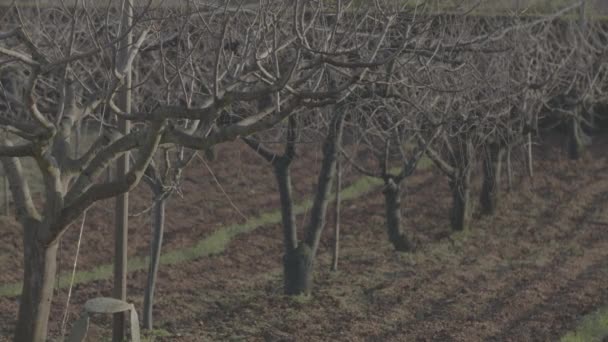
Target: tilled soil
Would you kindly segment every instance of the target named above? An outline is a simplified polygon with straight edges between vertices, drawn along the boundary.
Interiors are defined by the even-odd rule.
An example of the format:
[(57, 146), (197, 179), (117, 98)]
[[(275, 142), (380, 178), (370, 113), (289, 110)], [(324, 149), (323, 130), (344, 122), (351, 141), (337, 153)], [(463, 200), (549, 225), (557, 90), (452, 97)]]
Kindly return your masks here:
[[(234, 239), (223, 254), (160, 269), (154, 322), (166, 334), (155, 341), (554, 341), (575, 327), (579, 318), (608, 303), (608, 170), (607, 139), (598, 139), (590, 154), (580, 161), (568, 161), (561, 148), (539, 146), (533, 181), (521, 175), (516, 178), (513, 191), (504, 195), (499, 213), (492, 217), (477, 216), (471, 231), (450, 234), (448, 215), (451, 197), (444, 177), (435, 170), (420, 171), (407, 180), (403, 201), (404, 223), (418, 247), (413, 253), (395, 253), (388, 242), (384, 229), (382, 194), (377, 191), (343, 204), (341, 254), (338, 272), (329, 272), (332, 221), (331, 214), (319, 254), (313, 297), (282, 297), (281, 264), (281, 234), (279, 225), (268, 225)], [(218, 187), (203, 163), (189, 171), (182, 198), (172, 199), (168, 210), (166, 251), (189, 246), (219, 227), (244, 220), (233, 207), (249, 218), (278, 207), (274, 181), (267, 165), (245, 148), (226, 146), (216, 162), (209, 163), (223, 189)], [(89, 210), (78, 269), (111, 262), (111, 202)], [(20, 237), (15, 225), (2, 231), (0, 283), (19, 281), (20, 276)], [(310, 194), (320, 160), (319, 149), (309, 146), (294, 167), (294, 183), (298, 200)], [(69, 317), (72, 322), (87, 299), (111, 294), (111, 282), (107, 280), (78, 285), (73, 290)], [(146, 225), (148, 214), (133, 218), (132, 254), (142, 255), (148, 251), (149, 229)], [(0, 333), (9, 337), (17, 310), (17, 298), (0, 298)], [(67, 289), (57, 290), (51, 321), (52, 336), (58, 336), (65, 307)], [(146, 274), (142, 271), (129, 274), (129, 297), (140, 309)], [(73, 227), (63, 240), (62, 267), (69, 268), (79, 227)], [(95, 318), (88, 341), (98, 341), (108, 335), (109, 319)], [(142, 188), (133, 194), (135, 211), (144, 209), (149, 197)], [(304, 225), (306, 217), (302, 215), (297, 218), (300, 226)], [(347, 182), (355, 178), (354, 173), (347, 173)]]

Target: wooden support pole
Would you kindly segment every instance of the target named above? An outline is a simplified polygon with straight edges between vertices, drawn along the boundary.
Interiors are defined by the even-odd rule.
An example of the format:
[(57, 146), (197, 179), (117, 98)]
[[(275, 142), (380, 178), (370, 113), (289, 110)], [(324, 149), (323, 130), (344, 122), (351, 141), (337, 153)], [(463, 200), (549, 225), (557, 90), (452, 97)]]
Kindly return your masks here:
[[(118, 299), (126, 301), (127, 289), (126, 278), (127, 280), (127, 263), (128, 229), (129, 195), (126, 193), (116, 197), (115, 224), (115, 247), (114, 270), (114, 281), (113, 296)], [(133, 12), (133, 0), (123, 0), (123, 7), (121, 13), (122, 17), (121, 22), (121, 34), (128, 32), (125, 38), (120, 42), (118, 56), (119, 64), (128, 59), (129, 49), (132, 44), (132, 33), (131, 29)], [(118, 106), (126, 112), (131, 112), (131, 95), (132, 73), (130, 65), (125, 76), (123, 85), (118, 94)], [(126, 332), (126, 317), (124, 312), (114, 314), (113, 321), (113, 327), (112, 342), (121, 342), (125, 340)], [(117, 179), (124, 176), (128, 171), (129, 167), (129, 154), (127, 153), (117, 159), (117, 164), (116, 175)], [(125, 135), (129, 133), (130, 129), (130, 121), (118, 119), (119, 130)]]

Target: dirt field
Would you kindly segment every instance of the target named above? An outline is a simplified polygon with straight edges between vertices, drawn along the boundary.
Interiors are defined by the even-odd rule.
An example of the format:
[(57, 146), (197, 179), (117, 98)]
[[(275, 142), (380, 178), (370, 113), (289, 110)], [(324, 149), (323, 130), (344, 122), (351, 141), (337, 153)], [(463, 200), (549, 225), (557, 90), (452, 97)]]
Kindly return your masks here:
[[(290, 298), (281, 295), (281, 234), (279, 225), (265, 225), (249, 233), (237, 236), (221, 254), (161, 268), (155, 315), (157, 341), (555, 341), (575, 327), (581, 317), (608, 303), (608, 138), (597, 138), (589, 156), (573, 163), (558, 146), (539, 146), (533, 181), (518, 176), (512, 193), (504, 197), (500, 213), (492, 218), (477, 217), (472, 231), (450, 235), (448, 216), (450, 200), (446, 179), (431, 169), (418, 172), (408, 182), (402, 203), (405, 222), (419, 248), (412, 254), (393, 253), (383, 228), (382, 194), (378, 191), (343, 204), (343, 236), (339, 272), (329, 272), (331, 216), (319, 254), (314, 296)], [(208, 164), (217, 177), (217, 183), (201, 161), (188, 171), (182, 198), (174, 196), (168, 207), (165, 252), (187, 247), (221, 228), (277, 209), (278, 203), (274, 180), (268, 166), (244, 147), (237, 144), (223, 147), (216, 161)], [(112, 262), (112, 201), (88, 210), (78, 267), (79, 271)], [(0, 245), (0, 285), (20, 281), (20, 233), (13, 221), (3, 218)], [(298, 201), (310, 196), (320, 158), (319, 149), (308, 145), (294, 168), (294, 180)], [(111, 281), (103, 280), (74, 286), (68, 320), (73, 321), (87, 299), (111, 294)], [(149, 213), (132, 218), (131, 254), (144, 255), (148, 252)], [(18, 304), (16, 297), (0, 297), (0, 336), (9, 339)], [(72, 265), (79, 227), (75, 224), (62, 241), (61, 272), (68, 272)], [(65, 308), (67, 289), (57, 289), (51, 321), (51, 336), (58, 337)], [(129, 300), (141, 307), (146, 271), (136, 271), (129, 274)], [(95, 318), (88, 341), (102, 341), (108, 337), (109, 319)], [(132, 196), (134, 213), (143, 211), (149, 202), (149, 191), (141, 186)], [(349, 172), (347, 183), (359, 176)], [(300, 227), (305, 218), (299, 215)]]

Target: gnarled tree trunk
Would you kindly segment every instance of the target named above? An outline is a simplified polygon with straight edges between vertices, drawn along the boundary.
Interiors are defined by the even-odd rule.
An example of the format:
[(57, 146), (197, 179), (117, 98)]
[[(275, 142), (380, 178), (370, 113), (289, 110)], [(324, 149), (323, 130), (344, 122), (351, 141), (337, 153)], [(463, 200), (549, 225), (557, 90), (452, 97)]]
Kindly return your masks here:
[(34, 225), (26, 228), (24, 231), (24, 272), (23, 287), (21, 296), (17, 323), (13, 341), (20, 342), (43, 342), (47, 340), (47, 330), (57, 268), (57, 256), (58, 244), (57, 242), (47, 245), (41, 242), (37, 235), (41, 228)]
[(452, 192), (453, 200), (453, 205), (451, 211), (451, 225), (453, 230), (458, 231), (468, 230), (472, 219), (473, 210), (471, 198), (471, 183), (472, 167), (474, 160), (474, 149), (471, 141), (467, 137), (466, 141), (463, 141), (464, 146), (460, 146), (455, 159), (457, 167), (454, 175), (450, 178), (449, 185)]
[[(451, 210), (451, 225), (453, 230), (458, 231), (468, 230), (469, 229), (472, 216), (472, 204), (470, 198), (470, 176), (466, 176), (459, 180), (450, 180), (450, 188), (452, 192), (453, 202)], [(470, 170), (468, 170), (466, 174), (470, 174)]]
[(483, 160), (483, 182), (480, 197), (480, 202), (483, 214), (493, 215), (498, 207), (500, 198), (501, 188), (502, 163), (505, 152), (498, 144), (491, 144), (486, 149)]
[(386, 217), (386, 224), (389, 240), (397, 251), (403, 252), (411, 250), (411, 245), (406, 235), (402, 230), (401, 223), (401, 201), (400, 197), (401, 193), (400, 184), (391, 177), (386, 177), (384, 180), (385, 186), (383, 192), (385, 201)]

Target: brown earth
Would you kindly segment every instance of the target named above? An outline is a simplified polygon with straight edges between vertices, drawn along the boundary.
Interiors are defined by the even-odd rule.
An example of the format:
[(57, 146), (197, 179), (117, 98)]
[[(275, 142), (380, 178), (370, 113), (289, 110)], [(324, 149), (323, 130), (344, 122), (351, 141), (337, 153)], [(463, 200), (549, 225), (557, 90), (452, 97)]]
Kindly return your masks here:
[[(318, 261), (314, 296), (290, 298), (281, 295), (281, 234), (279, 225), (266, 226), (235, 238), (223, 254), (161, 269), (155, 309), (156, 326), (168, 335), (155, 341), (554, 341), (574, 327), (580, 317), (608, 303), (608, 138), (600, 138), (583, 161), (568, 161), (563, 150), (548, 144), (538, 148), (533, 181), (521, 176), (516, 179), (514, 191), (504, 197), (501, 211), (493, 217), (477, 217), (471, 232), (450, 234), (448, 216), (450, 197), (445, 178), (434, 170), (421, 171), (409, 179), (403, 201), (405, 223), (419, 247), (415, 253), (399, 254), (391, 250), (384, 231), (382, 197), (379, 191), (344, 204), (342, 247), (339, 272), (330, 272), (330, 224), (326, 230)], [(165, 251), (192, 245), (220, 227), (245, 220), (235, 208), (248, 218), (279, 207), (270, 168), (244, 146), (232, 144), (222, 148), (216, 161), (209, 164), (226, 194), (219, 187), (203, 163), (199, 163), (188, 171), (182, 197), (173, 197), (168, 208)], [(107, 202), (90, 209), (87, 217), (78, 268), (83, 269), (111, 261), (112, 237), (112, 202)], [(20, 280), (20, 234), (15, 224), (6, 219), (0, 243), (0, 284)], [(319, 148), (307, 144), (294, 168), (294, 182), (298, 200), (310, 195), (320, 160)], [(74, 286), (69, 313), (72, 322), (87, 299), (111, 294), (111, 282), (107, 280)], [(147, 254), (149, 236), (148, 213), (132, 218), (131, 254)], [(17, 308), (17, 298), (0, 298), (0, 336), (10, 336)], [(61, 269), (67, 271), (73, 261), (78, 229), (73, 226), (62, 241)], [(52, 336), (58, 336), (68, 290), (57, 290), (51, 321)], [(141, 307), (145, 271), (129, 274), (129, 299)], [(108, 335), (108, 318), (95, 318), (88, 340), (97, 341)], [(132, 196), (134, 212), (142, 211), (149, 202), (148, 190), (141, 186)], [(351, 181), (357, 176), (350, 170), (346, 178)], [(300, 227), (305, 218), (299, 216)]]

